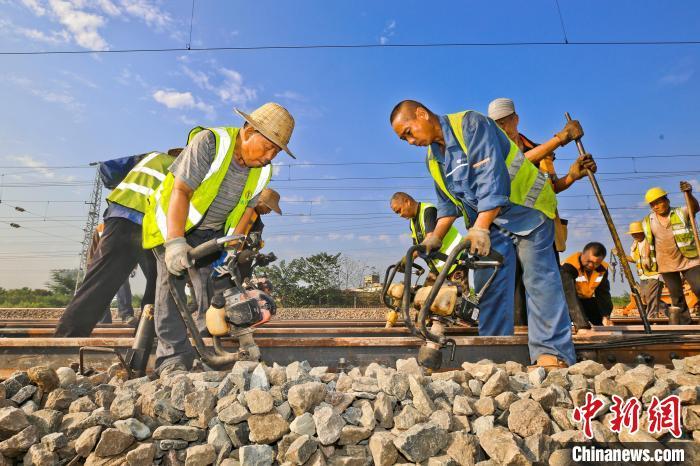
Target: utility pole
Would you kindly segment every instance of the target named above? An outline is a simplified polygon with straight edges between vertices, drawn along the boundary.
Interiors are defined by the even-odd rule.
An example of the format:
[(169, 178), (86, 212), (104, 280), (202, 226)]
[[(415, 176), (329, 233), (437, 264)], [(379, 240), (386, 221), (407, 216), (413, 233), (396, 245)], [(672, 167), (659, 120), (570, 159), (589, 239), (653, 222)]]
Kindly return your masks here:
[(98, 167), (96, 173), (92, 191), (90, 198), (86, 203), (89, 207), (88, 214), (84, 230), (84, 235), (82, 243), (82, 249), (80, 257), (80, 264), (76, 279), (76, 285), (74, 295), (77, 291), (78, 287), (85, 275), (87, 267), (87, 258), (93, 235), (98, 224), (99, 220), (102, 196), (102, 184), (99, 169), (99, 165), (95, 163)]

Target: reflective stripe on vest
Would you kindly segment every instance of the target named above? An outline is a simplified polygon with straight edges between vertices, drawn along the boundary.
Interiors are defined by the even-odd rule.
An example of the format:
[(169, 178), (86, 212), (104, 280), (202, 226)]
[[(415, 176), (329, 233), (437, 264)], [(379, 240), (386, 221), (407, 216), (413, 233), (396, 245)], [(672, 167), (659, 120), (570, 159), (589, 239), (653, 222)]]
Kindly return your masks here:
[[(647, 266), (643, 264), (641, 255), (638, 249), (640, 246), (640, 244), (636, 242), (632, 246), (630, 252), (631, 256), (634, 260), (636, 265), (637, 271), (639, 277), (645, 276), (652, 277), (658, 275), (657, 271), (649, 270)], [(652, 262), (652, 268), (655, 268), (656, 264), (655, 259), (650, 262)]]
[(176, 158), (165, 153), (153, 152), (142, 159), (125, 177), (121, 182), (110, 194), (107, 198), (108, 201), (122, 205), (143, 213), (147, 210), (148, 204), (148, 199), (154, 192), (165, 178), (169, 167)]
[[(197, 127), (190, 131), (188, 138), (188, 145), (192, 140), (194, 136), (205, 129), (210, 131), (214, 134), (216, 142), (214, 158), (204, 178), (191, 196), (185, 228), (185, 232), (189, 232), (200, 223), (217, 194), (230, 165), (239, 128), (227, 127), (207, 128)], [(143, 246), (148, 249), (161, 245), (168, 236), (167, 221), (167, 212), (175, 178), (172, 173), (168, 173), (165, 179), (149, 199), (149, 207), (144, 216), (143, 231)], [(250, 200), (261, 192), (271, 179), (272, 169), (271, 164), (264, 167), (249, 169), (247, 180), (238, 202), (234, 205), (226, 220), (224, 231), (229, 231), (236, 226), (246, 209)]]
[[(426, 237), (425, 222), (425, 213), (428, 208), (436, 208), (433, 204), (423, 202), (419, 203), (418, 225), (415, 225), (414, 219), (410, 219), (410, 227), (414, 244), (419, 244)], [(440, 251), (448, 256), (457, 245), (458, 245), (462, 238), (458, 230), (453, 225), (443, 239)], [(444, 261), (437, 259), (433, 259), (431, 262), (438, 272), (441, 271), (444, 265)], [(451, 269), (450, 272), (452, 272), (456, 266), (455, 264)]]
[(575, 280), (577, 294), (580, 298), (589, 299), (595, 295), (595, 291), (602, 281), (609, 266), (607, 262), (602, 262), (603, 271), (595, 270), (588, 276), (583, 269), (580, 262), (581, 252), (577, 252), (566, 259), (562, 264), (569, 264), (577, 270), (578, 274), (577, 278)]
[[(542, 172), (524, 156), (515, 143), (509, 139), (510, 147), (505, 161), (511, 182), (510, 202), (538, 210), (551, 219), (555, 219), (557, 200), (551, 181), (548, 174)], [(449, 123), (462, 149), (468, 157), (468, 148), (465, 141), (462, 126), (462, 120), (468, 111), (464, 111), (447, 115)], [(460, 206), (451, 194), (447, 193), (444, 176), (436, 177), (435, 171), (440, 168), (429, 146), (428, 153), (428, 165), (432, 176), (440, 188), (456, 205)]]
[[(670, 223), (676, 245), (683, 256), (690, 259), (698, 257), (698, 249), (695, 243), (693, 233), (686, 222), (685, 215), (682, 208), (672, 208), (670, 214)], [(658, 268), (655, 253), (655, 240), (651, 229), (650, 214), (642, 220), (642, 226), (645, 237), (650, 246), (650, 256), (652, 263), (652, 271), (656, 272)]]

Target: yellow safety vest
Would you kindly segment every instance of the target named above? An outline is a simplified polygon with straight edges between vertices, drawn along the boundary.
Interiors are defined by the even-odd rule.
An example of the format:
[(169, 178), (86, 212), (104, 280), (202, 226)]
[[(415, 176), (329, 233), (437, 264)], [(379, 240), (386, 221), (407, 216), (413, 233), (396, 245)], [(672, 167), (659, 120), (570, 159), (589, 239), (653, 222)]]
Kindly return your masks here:
[[(429, 208), (434, 208), (434, 204), (420, 202), (417, 223), (415, 218), (410, 219), (410, 227), (414, 244), (420, 244), (426, 236), (425, 221), (425, 211)], [(463, 238), (453, 225), (443, 239), (440, 251), (448, 256)], [(432, 259), (431, 263), (439, 273), (444, 265), (444, 261), (437, 259)], [(456, 266), (455, 264), (449, 272), (452, 272)]]
[[(211, 131), (215, 136), (216, 142), (215, 155), (209, 170), (200, 184), (194, 192), (191, 198), (184, 232), (189, 232), (200, 223), (209, 207), (217, 195), (232, 159), (235, 143), (240, 128), (228, 127), (221, 127), (209, 128), (197, 127), (190, 131), (188, 138), (188, 145), (196, 134), (205, 129)], [(149, 206), (144, 216), (143, 227), (143, 247), (149, 249), (163, 244), (167, 236), (167, 212), (175, 178), (173, 174), (169, 173), (163, 182), (149, 198)], [(272, 165), (249, 169), (248, 177), (238, 202), (234, 205), (225, 223), (224, 231), (228, 234), (232, 232), (245, 211), (250, 200), (261, 192), (269, 183), (272, 173)]]
[[(675, 243), (683, 256), (690, 259), (698, 257), (698, 249), (695, 243), (691, 223), (686, 221), (685, 214), (682, 208), (672, 208), (670, 214), (670, 223)], [(656, 272), (658, 268), (655, 252), (655, 243), (653, 234), (651, 230), (650, 218), (650, 214), (643, 219), (642, 224), (645, 237), (649, 244), (650, 248), (651, 271)]]
[(128, 207), (142, 213), (146, 212), (148, 205), (148, 199), (165, 179), (167, 175), (169, 167), (176, 158), (166, 153), (152, 152), (146, 156), (138, 163), (134, 167), (111, 193), (107, 198), (108, 201)]
[[(510, 202), (538, 210), (551, 219), (555, 219), (557, 202), (555, 193), (549, 175), (540, 171), (534, 164), (527, 159), (514, 142), (510, 140), (510, 148), (505, 161), (511, 182)], [(426, 162), (431, 175), (440, 189), (460, 210), (464, 216), (466, 225), (470, 224), (464, 207), (447, 188), (445, 178), (440, 164), (429, 147)], [(464, 111), (447, 115), (449, 123), (464, 153), (468, 156), (469, 150), (465, 141), (462, 126), (462, 120), (469, 111)]]

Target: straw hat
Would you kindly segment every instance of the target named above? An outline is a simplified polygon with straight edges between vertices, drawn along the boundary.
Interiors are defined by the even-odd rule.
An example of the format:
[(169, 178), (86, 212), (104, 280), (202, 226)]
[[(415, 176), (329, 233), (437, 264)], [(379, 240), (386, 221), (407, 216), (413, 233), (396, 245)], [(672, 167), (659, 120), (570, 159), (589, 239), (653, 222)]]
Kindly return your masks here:
[(629, 230), (627, 233), (629, 234), (644, 233), (642, 222), (631, 222), (629, 226)]
[(282, 212), (279, 206), (280, 194), (276, 191), (270, 188), (264, 188), (260, 194), (258, 199), (258, 203), (261, 203), (269, 208), (273, 211), (282, 216)]
[(295, 123), (293, 118), (287, 109), (276, 103), (270, 102), (263, 105), (249, 114), (237, 109), (234, 110), (240, 115), (255, 129), (268, 139), (288, 153), (292, 158), (296, 158), (287, 146), (291, 137)]

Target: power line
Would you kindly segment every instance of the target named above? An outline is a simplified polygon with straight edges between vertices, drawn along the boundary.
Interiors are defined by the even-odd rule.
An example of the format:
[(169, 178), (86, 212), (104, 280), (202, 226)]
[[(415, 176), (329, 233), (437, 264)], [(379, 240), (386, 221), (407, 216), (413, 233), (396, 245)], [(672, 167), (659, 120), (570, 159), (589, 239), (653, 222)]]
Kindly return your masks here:
[(252, 46), (221, 46), (199, 47), (141, 48), (132, 48), (101, 50), (92, 49), (80, 50), (11, 51), (0, 51), (0, 56), (27, 56), (60, 55), (113, 54), (146, 53), (164, 53), (236, 51), (311, 50), (333, 49), (340, 50), (363, 49), (400, 49), (423, 48), (512, 47), (572, 46), (604, 47), (609, 46), (677, 46), (700, 45), (700, 40), (656, 40), (652, 41), (537, 41), (475, 42), (437, 42), (415, 43), (395, 43), (315, 44), (266, 45)]
[(569, 43), (564, 22), (560, 6), (558, 0), (555, 0), (556, 9), (557, 11), (564, 40), (565, 44), (569, 44)]

